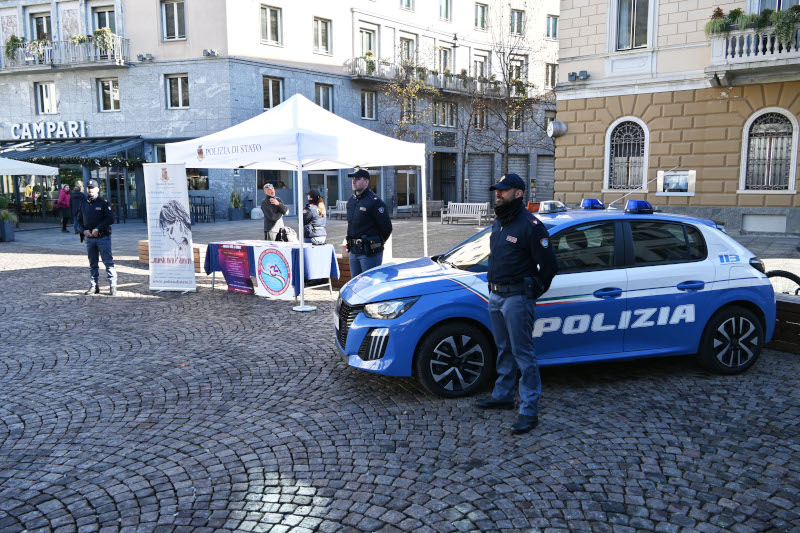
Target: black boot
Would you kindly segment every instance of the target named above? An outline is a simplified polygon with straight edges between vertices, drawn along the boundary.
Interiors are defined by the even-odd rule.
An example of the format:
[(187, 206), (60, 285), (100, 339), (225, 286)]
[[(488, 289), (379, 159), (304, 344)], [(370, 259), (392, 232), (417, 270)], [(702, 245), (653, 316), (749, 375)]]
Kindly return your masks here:
[(485, 398), (480, 399), (475, 402), (475, 407), (482, 409), (491, 409), (512, 410), (515, 408), (515, 404), (514, 400), (507, 401), (503, 401), (497, 400), (490, 396)]
[(523, 434), (528, 432), (537, 427), (538, 423), (538, 416), (524, 415), (520, 413), (514, 423), (511, 427), (512, 434)]
[(91, 295), (100, 294), (100, 290), (98, 285), (94, 285), (87, 289), (84, 293), (84, 295)]

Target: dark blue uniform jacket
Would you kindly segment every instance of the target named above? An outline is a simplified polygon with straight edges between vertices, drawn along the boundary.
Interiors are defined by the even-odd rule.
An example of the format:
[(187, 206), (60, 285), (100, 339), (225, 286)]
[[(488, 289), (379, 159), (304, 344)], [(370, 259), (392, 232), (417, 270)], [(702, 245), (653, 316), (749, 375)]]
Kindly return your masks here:
[(111, 226), (113, 222), (112, 208), (110, 202), (104, 198), (98, 196), (95, 200), (88, 198), (81, 204), (77, 219), (79, 232), (83, 234), (83, 231), (97, 229), (100, 237), (111, 235)]
[(392, 233), (392, 225), (385, 203), (371, 190), (367, 189), (359, 195), (353, 194), (349, 199), (347, 205), (347, 213), (348, 227), (347, 238), (380, 237), (384, 243)]
[(499, 218), (495, 220), (492, 228), (487, 278), (489, 283), (508, 285), (520, 283), (527, 277), (537, 277), (546, 292), (557, 270), (557, 263), (547, 229), (533, 214), (522, 208), (507, 225), (503, 226)]

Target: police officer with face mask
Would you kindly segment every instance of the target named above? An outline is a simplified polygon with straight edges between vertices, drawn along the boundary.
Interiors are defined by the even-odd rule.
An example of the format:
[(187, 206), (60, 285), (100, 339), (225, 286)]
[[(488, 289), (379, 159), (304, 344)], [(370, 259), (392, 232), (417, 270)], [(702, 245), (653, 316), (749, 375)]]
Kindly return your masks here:
[(90, 295), (99, 294), (99, 258), (101, 258), (105, 267), (110, 288), (109, 295), (116, 296), (117, 277), (111, 247), (111, 226), (113, 222), (113, 216), (111, 204), (108, 200), (99, 196), (99, 187), (97, 181), (92, 179), (88, 183), (88, 198), (81, 204), (77, 217), (78, 230), (81, 235), (81, 240), (85, 240), (90, 267), (91, 287), (83, 294)]
[(490, 318), (498, 355), (496, 367), (498, 377), (491, 396), (477, 401), (476, 407), (484, 409), (513, 409), (518, 370), (521, 372), (520, 389), (521, 404), (518, 417), (511, 428), (514, 434), (526, 433), (537, 426), (541, 381), (532, 338), (536, 299), (547, 291), (557, 270), (556, 258), (549, 240), (549, 234), (544, 225), (523, 206), (525, 183), (517, 174), (510, 173), (503, 176), (500, 181), (489, 188), (496, 192), (495, 220), (492, 227), (487, 279), (490, 292), (489, 305)]
[(391, 234), (392, 226), (385, 204), (378, 196), (369, 189), (370, 173), (363, 169), (359, 169), (347, 176), (352, 178), (352, 188), (354, 193), (349, 199), (347, 205), (347, 243), (350, 259), (351, 276), (355, 277), (365, 271), (378, 266), (382, 263), (384, 244)]

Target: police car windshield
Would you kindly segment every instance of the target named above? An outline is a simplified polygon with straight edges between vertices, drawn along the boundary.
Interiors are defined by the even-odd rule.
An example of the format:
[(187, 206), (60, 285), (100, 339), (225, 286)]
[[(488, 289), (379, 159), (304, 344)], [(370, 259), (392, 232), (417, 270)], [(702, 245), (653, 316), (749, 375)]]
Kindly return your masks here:
[(488, 270), (488, 259), (490, 248), (490, 228), (487, 228), (472, 237), (449, 252), (440, 256), (438, 260), (441, 263), (445, 263), (453, 267), (474, 272), (484, 272)]

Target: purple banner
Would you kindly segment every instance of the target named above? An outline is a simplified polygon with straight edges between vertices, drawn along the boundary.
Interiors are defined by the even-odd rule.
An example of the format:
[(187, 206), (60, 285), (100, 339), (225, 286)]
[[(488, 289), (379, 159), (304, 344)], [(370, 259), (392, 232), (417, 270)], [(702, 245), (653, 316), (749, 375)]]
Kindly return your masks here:
[(243, 294), (254, 294), (254, 288), (250, 274), (247, 247), (243, 245), (229, 244), (223, 244), (218, 247), (218, 251), (220, 268), (223, 274), (228, 287), (228, 292)]

